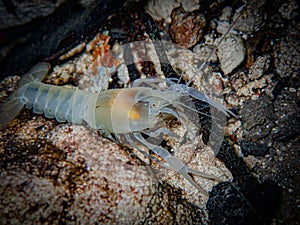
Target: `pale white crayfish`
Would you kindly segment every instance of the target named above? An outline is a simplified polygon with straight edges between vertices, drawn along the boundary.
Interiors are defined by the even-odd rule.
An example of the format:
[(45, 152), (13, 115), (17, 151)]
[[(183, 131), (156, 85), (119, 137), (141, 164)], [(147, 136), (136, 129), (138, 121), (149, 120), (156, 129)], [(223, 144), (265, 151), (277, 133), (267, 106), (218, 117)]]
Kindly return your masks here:
[[(17, 90), (9, 97), (9, 100), (0, 107), (0, 127), (4, 126), (17, 116), (23, 107), (32, 108), (34, 113), (43, 114), (48, 118), (54, 118), (60, 122), (66, 121), (76, 124), (87, 124), (90, 128), (103, 130), (109, 138), (114, 139), (111, 134), (118, 139), (122, 136), (126, 142), (140, 151), (146, 156), (154, 160), (161, 165), (167, 168), (171, 168), (183, 176), (195, 187), (204, 194), (208, 194), (193, 179), (191, 175), (195, 175), (210, 179), (218, 179), (215, 176), (206, 174), (190, 168), (155, 141), (157, 139), (163, 135), (168, 135), (175, 138), (177, 135), (165, 126), (165, 121), (169, 118), (175, 118), (188, 130), (190, 125), (199, 126), (196, 121), (199, 113), (195, 107), (190, 97), (200, 100), (207, 103), (217, 109), (226, 116), (233, 113), (220, 104), (193, 88), (183, 84), (178, 84), (170, 80), (164, 80), (165, 88), (161, 88), (162, 79), (155, 78), (149, 79), (137, 79), (130, 88), (108, 90), (97, 93), (90, 93), (80, 90), (47, 84), (41, 82), (47, 74), (51, 66), (47, 63), (39, 63), (23, 76), (19, 83)], [(160, 157), (160, 159), (155, 157), (144, 150), (145, 147)]]

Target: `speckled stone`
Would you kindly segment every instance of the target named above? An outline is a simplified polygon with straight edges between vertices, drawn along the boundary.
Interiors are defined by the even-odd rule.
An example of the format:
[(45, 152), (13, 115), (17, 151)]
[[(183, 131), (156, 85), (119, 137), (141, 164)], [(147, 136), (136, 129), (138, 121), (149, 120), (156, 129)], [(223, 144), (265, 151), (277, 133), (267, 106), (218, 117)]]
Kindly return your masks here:
[(243, 62), (245, 55), (245, 49), (242, 38), (240, 36), (234, 35), (230, 35), (225, 38), (220, 44), (217, 49), (217, 54), (220, 61), (222, 71), (223, 71), (225, 75), (226, 75), (232, 72), (236, 67), (240, 65), (241, 62)]
[(186, 48), (190, 48), (194, 46), (202, 37), (203, 36), (203, 32), (206, 26), (206, 20), (204, 15), (199, 13), (200, 12), (187, 12), (181, 7), (177, 8), (175, 8), (172, 12), (171, 16), (172, 20), (169, 30), (170, 35), (173, 41), (181, 46)]
[(299, 26), (295, 25), (297, 26), (290, 26), (287, 30), (282, 36), (280, 40), (276, 43), (274, 47), (275, 51), (275, 60), (276, 70), (279, 75), (279, 76), (283, 77), (294, 76), (299, 76), (300, 64), (300, 30)]

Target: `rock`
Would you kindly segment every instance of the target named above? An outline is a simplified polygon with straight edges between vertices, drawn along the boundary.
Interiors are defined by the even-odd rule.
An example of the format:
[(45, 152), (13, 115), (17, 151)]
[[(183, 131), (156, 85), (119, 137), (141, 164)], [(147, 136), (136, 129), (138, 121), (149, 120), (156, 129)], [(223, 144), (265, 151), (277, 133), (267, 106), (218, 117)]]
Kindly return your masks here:
[[(250, 34), (255, 31), (257, 30), (263, 25), (265, 16), (266, 1), (264, 0), (257, 0), (249, 2), (247, 6), (243, 5), (239, 8), (235, 10), (235, 12), (231, 21), (230, 20), (232, 12), (232, 8), (228, 6), (224, 8), (220, 17), (216, 24), (218, 24), (217, 29), (218, 32), (223, 34), (226, 33), (229, 28), (232, 24), (233, 23), (235, 23), (232, 29), (233, 30), (242, 32), (245, 34)], [(236, 19), (239, 18), (238, 20)]]
[(146, 11), (156, 20), (158, 21), (163, 20), (168, 23), (171, 23), (171, 13), (173, 9), (182, 5), (183, 8), (187, 11), (193, 11), (199, 9), (199, 1), (195, 0), (190, 1), (178, 0), (151, 0), (153, 1), (149, 1), (146, 7)]
[[(75, 126), (68, 124), (55, 126), (43, 119), (36, 118), (28, 122), (22, 123), (18, 119), (14, 120), (14, 127), (10, 126), (0, 134), (1, 147), (0, 174), (0, 215), (2, 224), (134, 224), (149, 223), (153, 224), (158, 221), (164, 224), (170, 224), (174, 222), (178, 224), (186, 224), (190, 222), (197, 224), (205, 224), (203, 220), (205, 213), (183, 198), (181, 191), (163, 182), (157, 182), (148, 174), (146, 164), (141, 164), (139, 160), (127, 151), (119, 146), (81, 126)], [(43, 136), (48, 139), (36, 139)]]
[(186, 48), (190, 48), (192, 47), (202, 38), (203, 34), (203, 30), (204, 30), (206, 26), (206, 22), (205, 17), (204, 15), (199, 13), (200, 12), (187, 12), (181, 7), (177, 8), (175, 8), (172, 12), (171, 16), (172, 20), (172, 23), (170, 27), (169, 32), (173, 41), (181, 46)]
[(250, 80), (254, 80), (259, 78), (264, 75), (265, 75), (265, 72), (269, 69), (270, 65), (270, 57), (269, 55), (266, 55), (262, 56), (258, 56), (254, 63), (251, 67), (249, 72), (249, 76)]
[(33, 0), (21, 1), (12, 0), (8, 1), (0, 1), (0, 29), (6, 29), (10, 27), (15, 26), (21, 25), (29, 22), (34, 19), (39, 19), (52, 13), (58, 6), (62, 4), (66, 0), (59, 0), (54, 2), (48, 1), (41, 1)]
[(245, 140), (241, 140), (243, 141), (240, 141), (241, 150), (244, 156), (247, 157), (248, 155), (252, 155), (257, 157), (266, 156), (264, 155), (268, 152), (268, 148), (265, 144), (253, 141)]
[(279, 42), (276, 43), (274, 47), (275, 53), (275, 60), (276, 72), (282, 77), (295, 76), (299, 75), (300, 65), (300, 36), (299, 32), (300, 30), (299, 26), (295, 25), (297, 26), (291, 26), (284, 32), (282, 32), (282, 37)]
[(225, 75), (226, 75), (232, 72), (236, 67), (240, 65), (241, 62), (243, 62), (245, 54), (245, 48), (241, 37), (236, 35), (232, 34), (223, 39), (221, 43), (219, 45), (217, 49), (217, 54), (220, 61), (221, 67)]

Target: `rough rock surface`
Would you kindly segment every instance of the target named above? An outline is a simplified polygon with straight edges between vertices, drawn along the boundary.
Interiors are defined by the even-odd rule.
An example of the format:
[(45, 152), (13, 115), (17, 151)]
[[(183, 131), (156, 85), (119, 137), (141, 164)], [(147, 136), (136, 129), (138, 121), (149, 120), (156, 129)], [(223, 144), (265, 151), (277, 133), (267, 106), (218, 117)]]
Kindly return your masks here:
[(172, 20), (172, 24), (170, 26), (169, 30), (171, 37), (173, 41), (181, 46), (186, 48), (190, 48), (192, 47), (202, 38), (203, 34), (203, 30), (204, 30), (206, 26), (206, 22), (205, 17), (204, 15), (199, 13), (200, 12), (190, 12), (190, 13), (183, 11), (185, 10), (181, 7), (180, 7), (173, 10), (171, 16)]
[(224, 41), (223, 39), (222, 41), (218, 47), (217, 52), (217, 54), (219, 58), (221, 66), (221, 68), (225, 75), (226, 75), (230, 73), (242, 62), (243, 62), (245, 55), (245, 50), (242, 38), (238, 36), (232, 35), (225, 37)]

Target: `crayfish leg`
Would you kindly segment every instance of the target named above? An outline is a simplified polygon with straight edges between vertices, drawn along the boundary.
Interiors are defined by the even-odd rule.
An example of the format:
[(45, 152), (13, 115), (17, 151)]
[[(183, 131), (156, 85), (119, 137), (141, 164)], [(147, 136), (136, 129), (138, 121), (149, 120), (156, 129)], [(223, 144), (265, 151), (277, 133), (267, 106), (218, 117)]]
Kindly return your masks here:
[(156, 154), (166, 161), (166, 163), (159, 162), (159, 164), (168, 169), (170, 169), (170, 168), (175, 171), (179, 174), (183, 176), (186, 180), (199, 191), (206, 196), (210, 195), (198, 184), (193, 180), (192, 175), (196, 175), (207, 179), (219, 180), (217, 176), (211, 175), (192, 169), (185, 164), (179, 159), (176, 157), (172, 155), (165, 149), (160, 146), (151, 144), (143, 138), (141, 134), (135, 133), (134, 132), (134, 137), (142, 144), (153, 151)]

